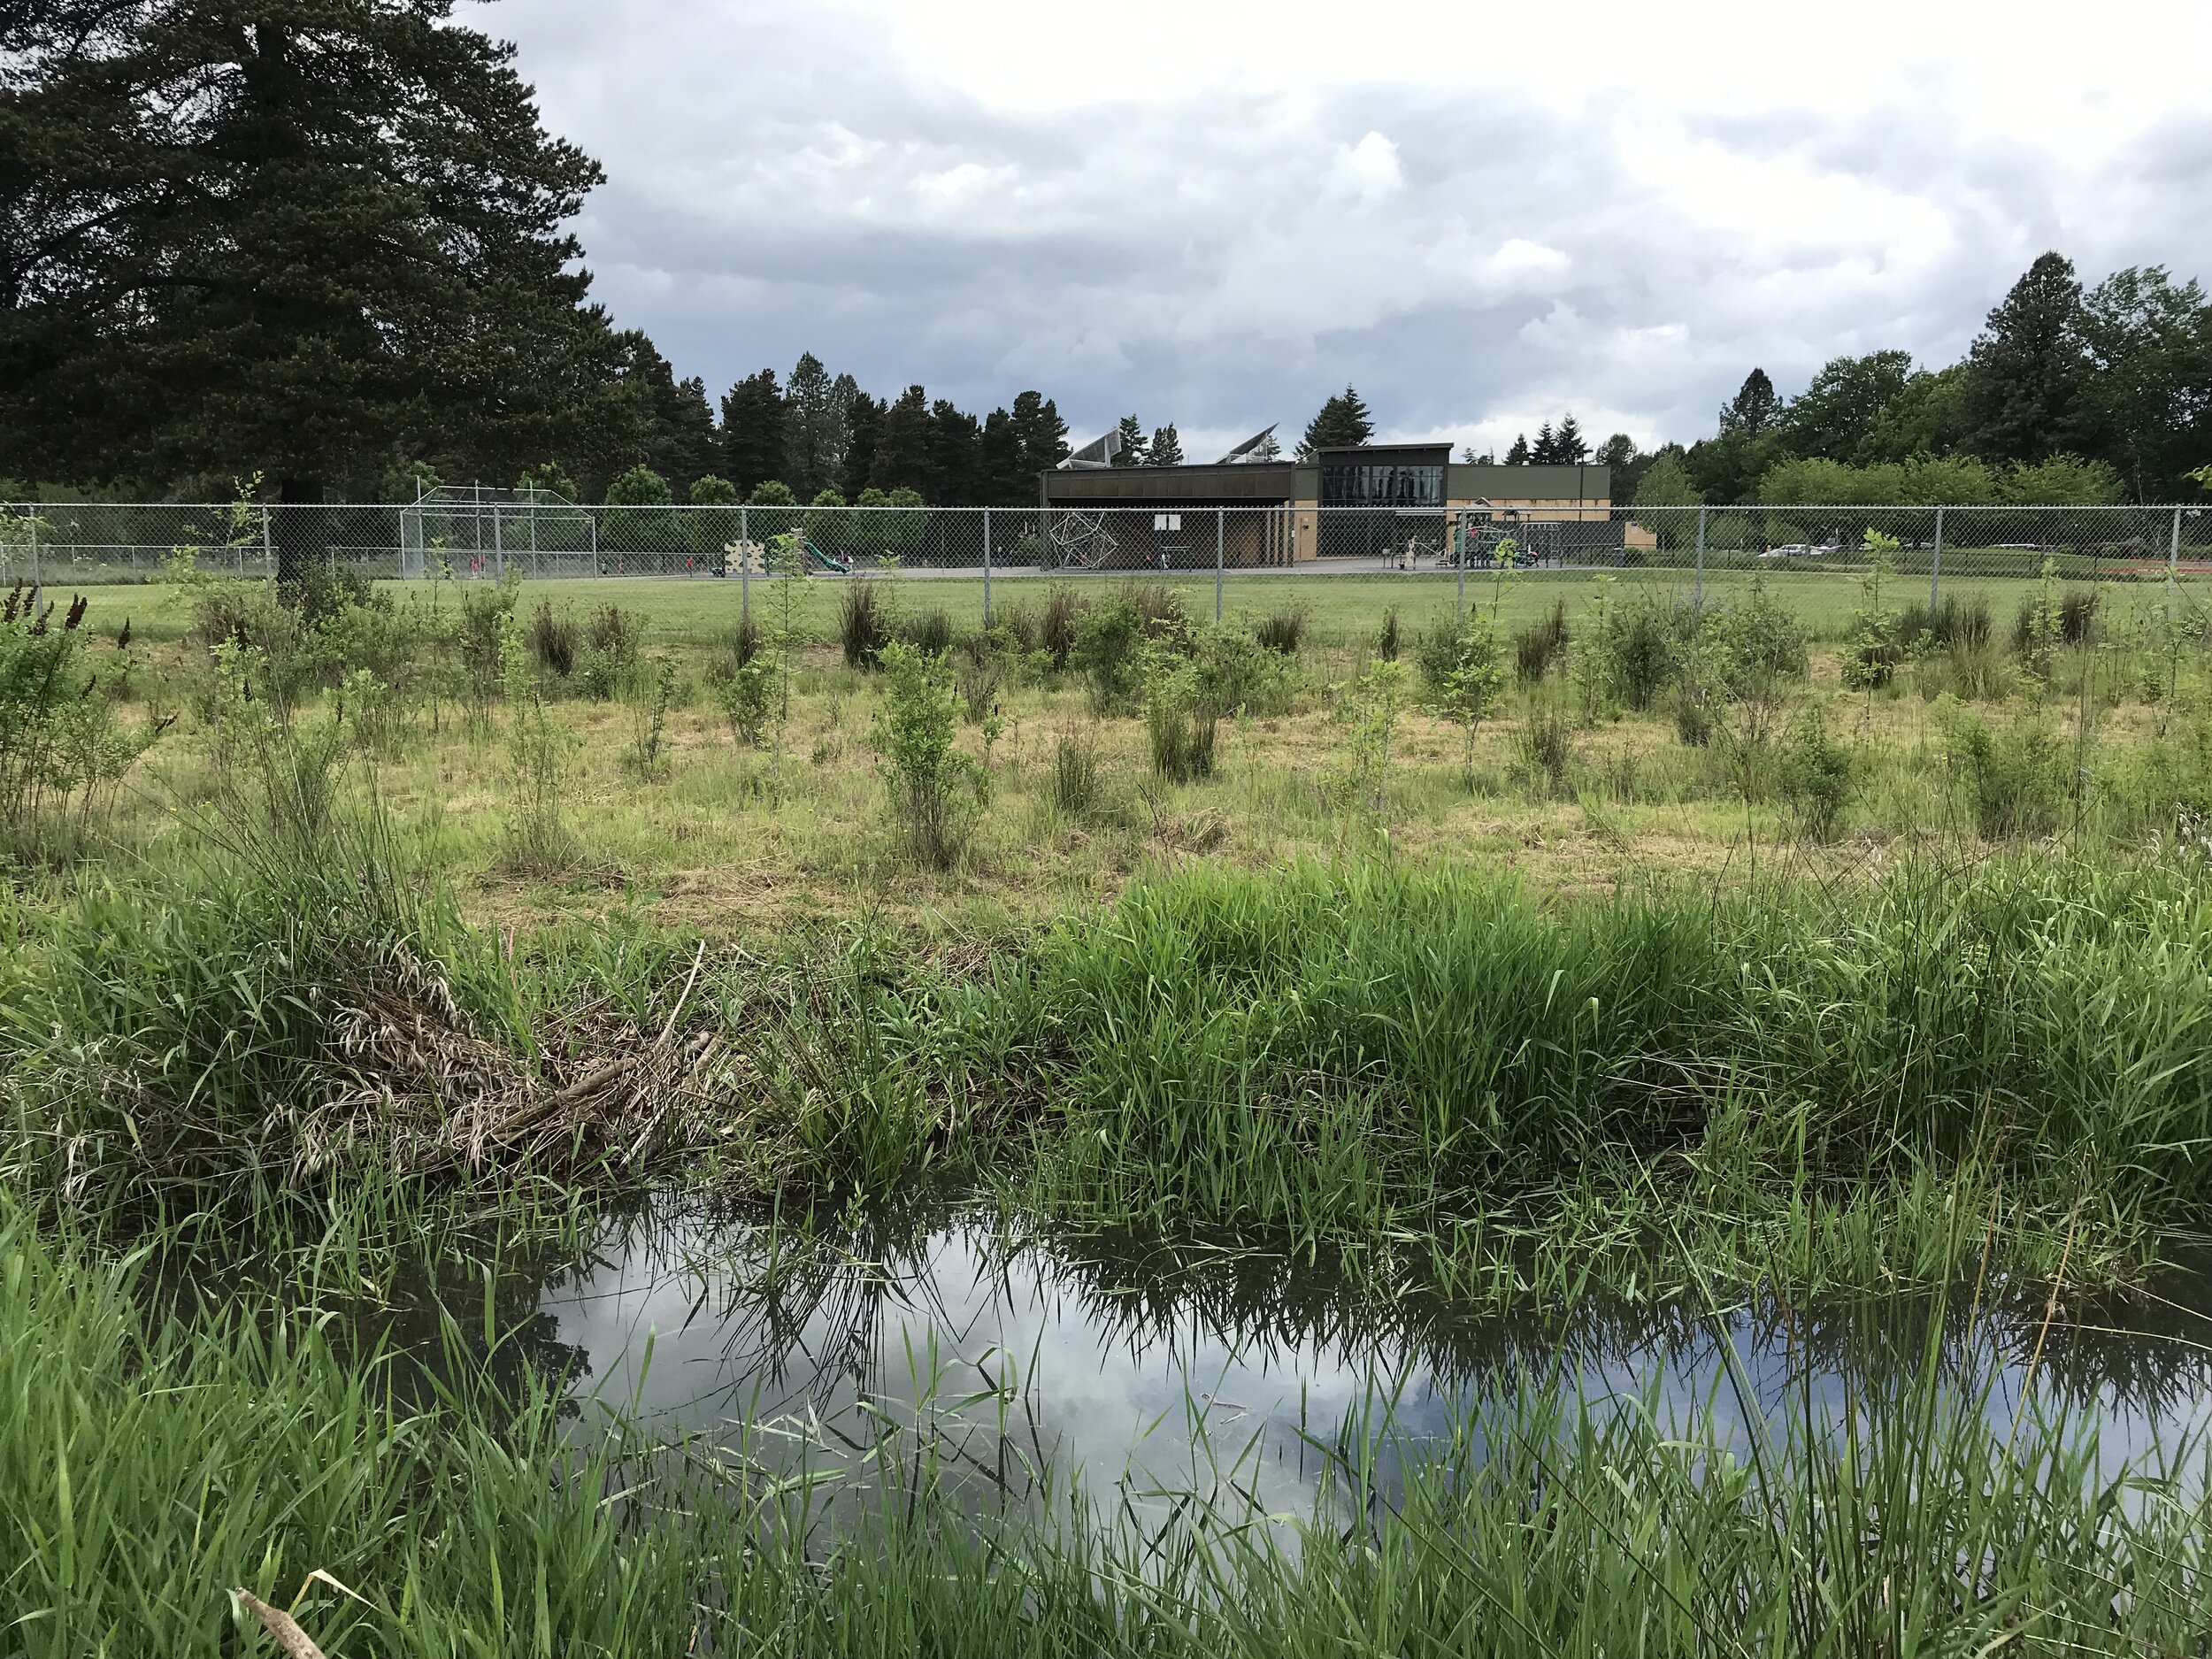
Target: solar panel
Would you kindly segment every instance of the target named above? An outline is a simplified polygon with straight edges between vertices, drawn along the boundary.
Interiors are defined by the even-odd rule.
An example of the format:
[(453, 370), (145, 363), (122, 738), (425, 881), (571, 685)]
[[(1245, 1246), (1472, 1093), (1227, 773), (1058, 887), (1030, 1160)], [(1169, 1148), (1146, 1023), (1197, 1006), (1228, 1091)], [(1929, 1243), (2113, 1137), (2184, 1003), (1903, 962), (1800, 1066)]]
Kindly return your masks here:
[(1118, 429), (1110, 429), (1104, 434), (1074, 451), (1059, 464), (1058, 470), (1092, 470), (1110, 467), (1121, 450), (1121, 437)]
[(1280, 450), (1271, 442), (1277, 423), (1272, 424), (1236, 446), (1222, 457), (1217, 465), (1238, 465), (1260, 463), (1276, 458)]

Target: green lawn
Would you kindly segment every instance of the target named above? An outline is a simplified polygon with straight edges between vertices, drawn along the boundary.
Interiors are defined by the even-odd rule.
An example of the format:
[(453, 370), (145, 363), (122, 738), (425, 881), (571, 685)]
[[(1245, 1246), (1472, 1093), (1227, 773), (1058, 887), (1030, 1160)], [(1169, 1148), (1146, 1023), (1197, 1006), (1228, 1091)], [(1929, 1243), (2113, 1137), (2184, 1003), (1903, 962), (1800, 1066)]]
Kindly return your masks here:
[[(1461, 599), (1453, 572), (1311, 573), (1273, 571), (1228, 573), (1220, 586), (1224, 619), (1249, 619), (1294, 609), (1306, 611), (1312, 643), (1356, 645), (1372, 637), (1394, 606), (1406, 628), (1418, 631), (1451, 619)], [(784, 585), (779, 579), (633, 578), (525, 580), (521, 604), (526, 614), (542, 600), (576, 613), (612, 604), (644, 615), (656, 635), (670, 642), (702, 642), (735, 623), (746, 592), (764, 624), (779, 619)], [(917, 611), (943, 608), (959, 628), (974, 627), (983, 616), (984, 585), (979, 578), (910, 575), (900, 578), (810, 578), (791, 582), (792, 625), (804, 637), (833, 639), (841, 593), (850, 580), (869, 580), (895, 588), (897, 605)], [(1770, 572), (1708, 571), (1702, 588), (1708, 600), (1740, 599), (1758, 580), (1795, 609), (1818, 640), (1846, 637), (1862, 598), (1861, 574), (1848, 570), (1780, 570)], [(990, 586), (995, 616), (1022, 605), (1038, 606), (1054, 586), (1103, 595), (1132, 580), (1160, 582), (1179, 593), (1194, 618), (1213, 616), (1217, 588), (1211, 574), (996, 577)], [(104, 632), (129, 615), (135, 631), (150, 638), (175, 637), (184, 623), (172, 585), (147, 582), (96, 588), (97, 621)], [(1578, 571), (1523, 572), (1503, 586), (1501, 609), (1509, 627), (1526, 626), (1563, 599), (1572, 614), (1597, 592), (1599, 573)], [(1984, 601), (2000, 628), (2007, 627), (2036, 583), (2018, 577), (1945, 576), (1943, 596)], [(1610, 573), (1619, 595), (1655, 593), (1686, 601), (1694, 591), (1695, 577), (1686, 569), (1634, 567)], [(2120, 606), (2163, 606), (2167, 590), (2162, 582), (2115, 585)], [(1885, 595), (1892, 605), (1926, 602), (1926, 577), (1900, 574)], [(1486, 605), (1499, 595), (1494, 577), (1470, 572), (1464, 591), (1467, 606)], [(379, 586), (432, 596), (430, 582), (389, 582)], [(2201, 604), (2203, 583), (2184, 585), (2190, 602)], [(457, 604), (456, 590), (448, 588), (437, 599)]]

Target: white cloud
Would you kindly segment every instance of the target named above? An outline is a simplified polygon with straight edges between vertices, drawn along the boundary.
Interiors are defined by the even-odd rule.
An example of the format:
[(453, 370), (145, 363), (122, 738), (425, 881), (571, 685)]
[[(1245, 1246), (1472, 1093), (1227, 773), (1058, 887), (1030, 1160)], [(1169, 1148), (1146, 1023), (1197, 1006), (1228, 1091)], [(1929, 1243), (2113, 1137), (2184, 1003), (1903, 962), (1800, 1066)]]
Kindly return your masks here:
[(1576, 15), (1373, 0), (1353, 16), (1303, 0), (1145, 0), (1039, 15), (1026, 0), (854, 0), (780, 9), (727, 0), (506, 0), (483, 24), (514, 35), (553, 126), (604, 160), (611, 177), (580, 226), (607, 304), (715, 385), (810, 349), (879, 392), (915, 381), (980, 408), (1039, 385), (1087, 433), (1124, 411), (1232, 441), (1271, 418), (1298, 426), (1322, 396), (1352, 379), (1390, 432), (1498, 436), (1572, 406), (1586, 428), (1692, 437), (1755, 362), (1787, 389), (1832, 353), (1893, 345), (1947, 358), (2034, 254), (2058, 245), (2091, 275), (2137, 260), (2212, 274), (2212, 226), (2196, 208), (2212, 127), (2193, 83), (2212, 49), (2212, 6), (2140, 0), (2094, 31), (2039, 32), (1990, 0), (1863, 0), (1848, 22), (1729, 1), (1660, 13), (1606, 0)]

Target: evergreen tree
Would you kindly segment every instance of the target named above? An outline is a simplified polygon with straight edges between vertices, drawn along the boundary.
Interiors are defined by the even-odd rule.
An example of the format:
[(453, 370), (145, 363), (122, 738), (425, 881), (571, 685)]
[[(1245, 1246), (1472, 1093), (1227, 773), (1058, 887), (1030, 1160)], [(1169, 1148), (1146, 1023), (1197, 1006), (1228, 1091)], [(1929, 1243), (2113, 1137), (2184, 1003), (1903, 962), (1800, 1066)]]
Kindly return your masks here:
[(2076, 408), (2086, 363), (2081, 335), (2082, 292), (2070, 261), (2051, 251), (2039, 257), (1989, 315), (1970, 353), (1963, 402), (1967, 446), (1985, 459), (2002, 462), (2037, 463), (2071, 446), (2076, 435)]
[(1058, 415), (1055, 403), (1033, 390), (1025, 390), (1015, 397), (1011, 411), (1012, 423), (1020, 445), (1023, 472), (1033, 476), (1057, 466), (1069, 454), (1066, 424)]
[(931, 411), (924, 387), (912, 384), (892, 403), (882, 417), (869, 477), (870, 486), (887, 493), (902, 488), (921, 491), (928, 486), (931, 463)]
[(1532, 464), (1539, 465), (1548, 465), (1555, 464), (1557, 458), (1555, 434), (1548, 419), (1540, 425), (1539, 434), (1531, 449), (1529, 457)]
[[(450, 19), (451, 0), (326, 0), (313, 8), (261, 0), (144, 0), (91, 9), (58, 32), (45, 7), (4, 26), (0, 117), (0, 472), (161, 482), (183, 472), (267, 473), (283, 503), (320, 504), (332, 483), (359, 480), (394, 450), (465, 456), (471, 471), (503, 477), (571, 437), (610, 356), (612, 333), (586, 295), (577, 242), (561, 228), (602, 175), (588, 157), (546, 134), (509, 48)], [(324, 514), (281, 514), (277, 562), (288, 584), (326, 534)]]
[(842, 468), (842, 493), (857, 504), (859, 496), (867, 488), (887, 406), (882, 401), (856, 391), (846, 411), (846, 434)]
[(1012, 416), (1004, 407), (993, 410), (984, 421), (978, 445), (977, 467), (979, 484), (985, 505), (1033, 505), (1037, 497), (1037, 480), (1025, 473), (1020, 436)]
[(1372, 438), (1373, 427), (1370, 411), (1355, 389), (1348, 383), (1343, 393), (1328, 398), (1305, 429), (1299, 449), (1299, 458), (1307, 460), (1323, 449), (1355, 447), (1368, 443)]
[(1531, 450), (1525, 434), (1517, 434), (1516, 439), (1506, 453), (1504, 464), (1508, 465), (1526, 465), (1532, 463)]
[(1156, 429), (1148, 445), (1148, 464), (1155, 467), (1179, 466), (1186, 464), (1176, 426), (1171, 423)]
[(1148, 442), (1137, 417), (1133, 413), (1121, 419), (1117, 426), (1121, 445), (1111, 464), (1117, 467), (1134, 467), (1145, 465), (1148, 457)]
[(832, 380), (821, 360), (805, 352), (793, 369), (786, 390), (787, 456), (784, 472), (801, 498), (810, 499), (822, 488), (833, 486), (841, 474), (849, 402), (858, 388), (849, 375)]
[(1478, 451), (1471, 443), (1463, 446), (1460, 460), (1463, 465), (1498, 465), (1495, 451), (1487, 449)]
[(979, 422), (948, 400), (937, 399), (931, 409), (929, 447), (930, 459), (925, 498), (932, 505), (964, 507), (983, 504), (978, 476), (979, 438)]
[(1279, 460), (1282, 451), (1280, 443), (1271, 431), (1250, 453), (1255, 463), (1269, 463)]
[(780, 476), (788, 454), (787, 407), (773, 369), (764, 369), (736, 383), (722, 401), (723, 472), (743, 493), (766, 480)]
[(1755, 367), (1747, 376), (1735, 397), (1722, 406), (1717, 419), (1720, 434), (1755, 440), (1775, 427), (1782, 408), (1770, 379), (1762, 368)]
[(1564, 414), (1554, 439), (1553, 449), (1553, 461), (1555, 465), (1578, 465), (1583, 464), (1588, 459), (1589, 447), (1571, 411)]

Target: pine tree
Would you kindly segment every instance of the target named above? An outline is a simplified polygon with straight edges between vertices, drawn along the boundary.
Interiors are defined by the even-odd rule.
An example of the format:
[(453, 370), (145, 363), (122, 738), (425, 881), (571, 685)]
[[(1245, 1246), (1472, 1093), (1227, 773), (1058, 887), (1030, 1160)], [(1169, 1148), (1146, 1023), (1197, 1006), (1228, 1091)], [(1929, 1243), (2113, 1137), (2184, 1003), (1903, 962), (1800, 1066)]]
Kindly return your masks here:
[(1526, 465), (1531, 464), (1531, 450), (1525, 434), (1517, 434), (1516, 439), (1507, 452), (1504, 464), (1509, 465)]
[(1538, 435), (1530, 452), (1530, 459), (1532, 465), (1548, 465), (1555, 464), (1557, 459), (1556, 439), (1551, 424), (1548, 420), (1541, 424)]
[(1111, 464), (1117, 467), (1134, 467), (1145, 465), (1148, 457), (1148, 442), (1134, 413), (1123, 417), (1117, 427), (1121, 445)]
[(1271, 431), (1251, 452), (1253, 462), (1257, 463), (1268, 463), (1279, 460), (1282, 453), (1280, 443)]
[[(33, 23), (6, 25), (5, 116), (0, 130), (0, 451), (5, 468), (49, 476), (165, 480), (183, 472), (267, 473), (283, 503), (319, 505), (332, 482), (363, 478), (393, 451), (452, 453), (485, 475), (506, 476), (572, 437), (614, 352), (604, 315), (582, 304), (588, 283), (575, 239), (561, 228), (602, 175), (588, 156), (546, 134), (509, 48), (450, 19), (451, 0), (331, 0), (312, 8), (255, 0), (146, 0), (102, 9), (66, 41)], [(276, 552), (288, 586), (328, 531), (325, 514), (281, 514)]]
[(1054, 401), (1043, 398), (1034, 390), (1025, 390), (1015, 397), (1011, 411), (1012, 421), (1021, 449), (1023, 472), (1031, 476), (1056, 467), (1069, 454), (1067, 426), (1058, 414)]
[(1588, 459), (1589, 447), (1571, 411), (1564, 414), (1554, 439), (1553, 461), (1554, 465), (1578, 465), (1584, 464)]
[(854, 503), (869, 486), (883, 422), (888, 411), (885, 403), (864, 393), (856, 391), (846, 411), (846, 431), (842, 470), (842, 493)]
[(1781, 403), (1770, 378), (1762, 368), (1755, 367), (1747, 376), (1735, 397), (1719, 410), (1718, 426), (1723, 436), (1738, 436), (1748, 440), (1759, 438), (1776, 426), (1781, 414)]
[(978, 445), (977, 462), (978, 480), (984, 504), (998, 506), (1033, 505), (1037, 497), (1036, 479), (1025, 474), (1019, 433), (1011, 414), (1002, 407), (993, 410), (984, 421)]
[(1374, 429), (1370, 411), (1356, 390), (1348, 383), (1343, 394), (1328, 398), (1305, 429), (1298, 451), (1301, 460), (1309, 459), (1323, 449), (1358, 447), (1371, 442)]
[(787, 410), (773, 369), (764, 369), (736, 383), (722, 400), (723, 473), (742, 492), (749, 493), (759, 482), (781, 476), (787, 459)]
[(2087, 364), (2082, 339), (2082, 290), (2070, 262), (2054, 251), (2040, 256), (1993, 310), (1970, 353), (1962, 401), (1968, 448), (1992, 461), (2035, 463), (2069, 448), (2076, 436), (2076, 407)]
[(931, 411), (924, 387), (911, 384), (883, 414), (869, 477), (869, 486), (887, 493), (902, 488), (924, 491), (930, 482), (931, 449)]
[(782, 473), (802, 500), (811, 500), (822, 488), (834, 487), (841, 473), (847, 427), (847, 405), (858, 388), (849, 376), (841, 375), (833, 382), (821, 361), (810, 353), (803, 353), (792, 371), (785, 394), (787, 455)]
[(946, 399), (938, 399), (932, 407), (929, 440), (930, 463), (925, 497), (932, 505), (964, 507), (984, 504), (978, 475), (979, 427), (977, 420)]
[(1154, 467), (1180, 466), (1186, 464), (1176, 426), (1171, 423), (1156, 429), (1148, 445), (1148, 464)]

